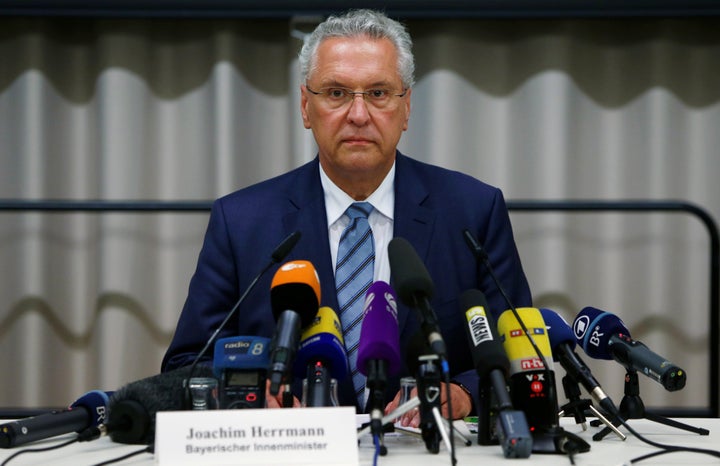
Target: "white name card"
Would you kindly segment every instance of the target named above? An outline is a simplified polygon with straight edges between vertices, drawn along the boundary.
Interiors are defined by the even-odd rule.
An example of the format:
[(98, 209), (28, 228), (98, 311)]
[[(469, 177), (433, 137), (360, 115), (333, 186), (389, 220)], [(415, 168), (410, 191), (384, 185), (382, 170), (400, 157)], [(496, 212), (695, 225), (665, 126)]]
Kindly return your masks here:
[(266, 409), (187, 411), (158, 412), (156, 420), (155, 455), (157, 463), (161, 466), (202, 465), (253, 465), (298, 464), (358, 466), (359, 461), (354, 407), (329, 407), (322, 408)]

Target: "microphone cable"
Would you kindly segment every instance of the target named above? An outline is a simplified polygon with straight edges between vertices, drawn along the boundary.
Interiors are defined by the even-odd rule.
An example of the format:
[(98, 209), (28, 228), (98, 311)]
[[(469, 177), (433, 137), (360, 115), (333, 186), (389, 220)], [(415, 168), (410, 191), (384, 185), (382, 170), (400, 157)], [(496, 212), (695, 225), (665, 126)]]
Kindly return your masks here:
[(6, 466), (11, 460), (24, 453), (33, 453), (50, 451), (68, 446), (75, 443), (95, 440), (103, 434), (103, 429), (95, 426), (86, 429), (80, 433), (79, 433), (73, 438), (60, 443), (44, 447), (30, 448), (25, 448), (18, 451), (9, 456), (1, 463), (0, 466)]
[(519, 315), (516, 308), (503, 288), (490, 263), (488, 255), (483, 246), (477, 241), (469, 230), (465, 229), (463, 232), (466, 242), (478, 261), (484, 265), (493, 281), (515, 318), (518, 322), (522, 330), (527, 337), (533, 349), (542, 362), (546, 371), (550, 371), (547, 361), (535, 341), (530, 334), (525, 324)]
[(57, 444), (45, 447), (33, 448), (26, 448), (18, 451), (14, 453), (5, 459), (0, 465), (1, 466), (5, 466), (13, 459), (22, 454), (27, 453), (33, 453), (49, 451), (61, 448), (70, 445), (79, 441), (78, 438), (73, 438), (73, 439)]
[(653, 441), (636, 432), (624, 419), (619, 418), (623, 426), (628, 429), (628, 431), (641, 441), (649, 445), (660, 449), (660, 451), (653, 452), (631, 459), (629, 463), (623, 463), (626, 464), (634, 464), (647, 459), (664, 454), (679, 452), (687, 452), (705, 454), (719, 458), (720, 458), (720, 451), (716, 450), (683, 446), (677, 446), (665, 444)]
[(94, 464), (93, 466), (103, 466), (116, 463), (125, 460), (143, 453), (147, 453), (154, 454), (154, 445), (150, 445), (146, 447), (112, 459), (99, 463)]

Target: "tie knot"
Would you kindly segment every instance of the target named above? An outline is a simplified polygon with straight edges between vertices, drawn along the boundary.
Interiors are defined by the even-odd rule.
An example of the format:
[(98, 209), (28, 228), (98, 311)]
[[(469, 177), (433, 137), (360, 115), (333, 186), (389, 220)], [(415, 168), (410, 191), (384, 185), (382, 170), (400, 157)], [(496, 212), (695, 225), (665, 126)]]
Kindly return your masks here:
[(373, 210), (373, 206), (368, 202), (355, 202), (348, 207), (345, 213), (353, 220), (360, 218), (368, 218), (369, 214)]

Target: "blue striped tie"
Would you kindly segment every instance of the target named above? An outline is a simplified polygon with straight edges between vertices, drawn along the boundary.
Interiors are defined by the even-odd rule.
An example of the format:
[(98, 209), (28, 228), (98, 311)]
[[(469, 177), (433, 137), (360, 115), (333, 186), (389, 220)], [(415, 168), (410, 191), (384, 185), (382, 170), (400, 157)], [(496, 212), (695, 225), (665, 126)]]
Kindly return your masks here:
[(350, 222), (344, 231), (340, 239), (335, 273), (336, 289), (345, 344), (351, 369), (353, 383), (359, 407), (363, 410), (364, 404), (365, 376), (358, 372), (356, 364), (365, 296), (367, 290), (373, 282), (374, 268), (374, 241), (367, 217), (374, 208), (369, 202), (355, 202), (345, 212), (350, 218)]

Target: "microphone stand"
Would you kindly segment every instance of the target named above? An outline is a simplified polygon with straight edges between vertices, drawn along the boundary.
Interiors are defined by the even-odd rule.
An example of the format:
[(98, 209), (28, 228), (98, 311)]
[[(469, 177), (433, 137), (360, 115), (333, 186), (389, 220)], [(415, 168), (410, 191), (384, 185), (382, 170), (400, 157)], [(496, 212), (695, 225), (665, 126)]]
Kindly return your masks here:
[(580, 398), (581, 393), (579, 388), (579, 384), (571, 377), (566, 375), (562, 378), (562, 382), (566, 397), (570, 401), (560, 408), (559, 416), (561, 417), (567, 414), (572, 414), (577, 424), (581, 425), (583, 431), (587, 431), (587, 420), (585, 416), (585, 411), (593, 407), (590, 400)]
[[(639, 384), (637, 371), (630, 368), (626, 368), (626, 372), (624, 390), (624, 396), (620, 404), (619, 409), (622, 418), (626, 420), (644, 418), (662, 424), (702, 435), (709, 435), (709, 430), (693, 426), (683, 423), (646, 411), (642, 400), (639, 393)], [(603, 439), (610, 431), (609, 426), (592, 436), (594, 441), (598, 441)]]
[(575, 417), (576, 424), (581, 424), (583, 431), (587, 431), (587, 425), (584, 411), (589, 410), (605, 425), (607, 429), (611, 430), (622, 440), (626, 440), (626, 436), (602, 414), (597, 410), (589, 399), (581, 399), (579, 385), (570, 375), (565, 375), (562, 380), (566, 396), (569, 402), (561, 407), (559, 415), (561, 417), (567, 414), (571, 414)]
[(420, 427), (423, 439), (429, 452), (436, 454), (439, 452), (439, 446), (440, 436), (447, 437), (443, 423), (437, 422), (437, 418), (434, 412), (439, 411), (441, 396), (441, 369), (439, 363), (439, 356), (435, 354), (427, 354), (419, 357), (418, 375), (417, 379), (418, 389), (418, 397), (420, 401)]
[(369, 399), (367, 404), (370, 408), (370, 426), (372, 435), (381, 456), (387, 455), (387, 448), (384, 443), (383, 421), (384, 405), (384, 394), (387, 378), (387, 362), (383, 360), (370, 359), (367, 365), (367, 374), (366, 383), (369, 390)]

